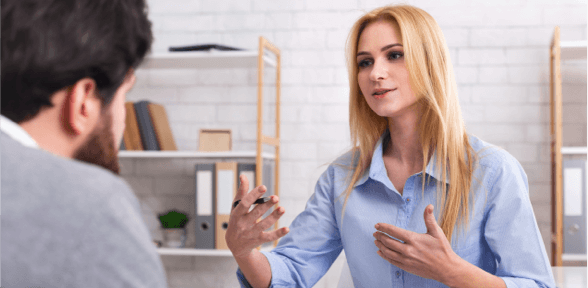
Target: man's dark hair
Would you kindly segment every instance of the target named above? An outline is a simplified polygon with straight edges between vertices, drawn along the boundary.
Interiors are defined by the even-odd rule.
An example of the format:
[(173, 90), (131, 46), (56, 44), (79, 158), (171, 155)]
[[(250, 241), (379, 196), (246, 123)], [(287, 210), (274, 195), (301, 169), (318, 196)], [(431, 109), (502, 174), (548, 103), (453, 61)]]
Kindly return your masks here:
[(109, 105), (116, 91), (122, 83), (130, 68), (136, 68), (150, 49), (153, 39), (150, 22), (147, 17), (147, 8), (145, 0), (1, 0), (1, 114), (18, 123), (31, 119), (45, 106), (52, 106), (50, 99), (53, 93), (73, 85), (78, 81), (87, 77), (94, 79), (97, 87), (97, 94), (104, 107)]

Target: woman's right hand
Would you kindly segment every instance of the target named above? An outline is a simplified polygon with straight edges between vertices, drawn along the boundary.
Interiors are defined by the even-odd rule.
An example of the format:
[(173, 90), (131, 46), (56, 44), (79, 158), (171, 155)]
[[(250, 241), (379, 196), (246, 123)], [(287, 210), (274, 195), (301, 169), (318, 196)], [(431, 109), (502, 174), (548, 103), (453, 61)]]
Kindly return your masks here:
[(231, 211), (227, 230), (225, 236), (226, 243), (235, 258), (247, 256), (257, 247), (264, 243), (274, 241), (287, 234), (289, 230), (286, 226), (269, 232), (264, 231), (269, 228), (284, 214), (285, 210), (283, 207), (279, 207), (263, 220), (256, 222), (263, 214), (279, 201), (278, 195), (272, 195), (270, 201), (262, 204), (257, 204), (255, 208), (249, 211), (252, 204), (266, 192), (266, 187), (262, 185), (255, 188), (248, 193), (247, 190), (249, 183), (247, 177), (240, 175), (240, 186), (233, 202), (241, 200), (239, 204)]

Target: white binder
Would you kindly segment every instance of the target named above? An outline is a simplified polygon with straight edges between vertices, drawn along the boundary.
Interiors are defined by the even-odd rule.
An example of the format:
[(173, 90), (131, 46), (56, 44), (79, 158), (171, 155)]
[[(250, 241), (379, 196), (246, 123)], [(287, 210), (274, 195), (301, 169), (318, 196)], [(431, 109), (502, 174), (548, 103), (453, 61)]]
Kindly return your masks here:
[(216, 249), (228, 249), (225, 239), (226, 232), (230, 216), (233, 200), (235, 196), (237, 188), (237, 162), (216, 162), (216, 206), (215, 229), (215, 245)]

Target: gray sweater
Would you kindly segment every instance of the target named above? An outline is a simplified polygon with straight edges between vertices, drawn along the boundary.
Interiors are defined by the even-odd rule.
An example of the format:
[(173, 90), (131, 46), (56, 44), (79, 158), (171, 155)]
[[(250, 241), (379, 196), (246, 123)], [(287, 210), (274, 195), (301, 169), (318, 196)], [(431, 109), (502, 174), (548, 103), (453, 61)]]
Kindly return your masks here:
[(1, 188), (1, 251), (1, 287), (167, 287), (166, 278), (162, 263), (141, 216), (139, 201), (124, 180), (109, 171), (97, 166), (57, 156), (45, 151), (26, 147), (0, 132)]

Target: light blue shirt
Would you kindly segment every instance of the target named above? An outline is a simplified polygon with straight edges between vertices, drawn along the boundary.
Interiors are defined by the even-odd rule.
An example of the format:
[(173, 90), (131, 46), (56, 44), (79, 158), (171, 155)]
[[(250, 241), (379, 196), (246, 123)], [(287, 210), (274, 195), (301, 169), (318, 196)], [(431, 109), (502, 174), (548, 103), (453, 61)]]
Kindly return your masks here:
[[(427, 166), (425, 176), (420, 172), (407, 178), (402, 196), (389, 180), (383, 160), (383, 140), (389, 138), (387, 130), (376, 145), (370, 168), (355, 185), (348, 201), (342, 225), (341, 216), (345, 195), (337, 199), (344, 191), (348, 182), (348, 170), (342, 166), (351, 164), (351, 152), (346, 153), (331, 164), (318, 180), (314, 193), (308, 201), (305, 210), (297, 216), (290, 226), (290, 232), (279, 240), (279, 244), (270, 252), (261, 251), (269, 261), (272, 274), (271, 287), (311, 287), (326, 273), (344, 248), (354, 287), (448, 287), (442, 283), (406, 272), (386, 261), (377, 254), (378, 249), (374, 243), (375, 224), (381, 222), (419, 233), (426, 233), (424, 210), (429, 203), (435, 205), (435, 216), (438, 220), (436, 181), (442, 181), (434, 168), (435, 154)], [(452, 248), (462, 258), (486, 271), (503, 279), (508, 287), (555, 287), (555, 283), (541, 235), (536, 222), (529, 196), (527, 176), (518, 161), (506, 151), (470, 136), (470, 143), (480, 158), (474, 170), (474, 178), (470, 192), (476, 202), (470, 203), (471, 219), (466, 235), (460, 233), (457, 224), (453, 233)], [(242, 287), (251, 287), (239, 268), (236, 273)], [(433, 181), (426, 181), (424, 194), (421, 182), (427, 178)]]

